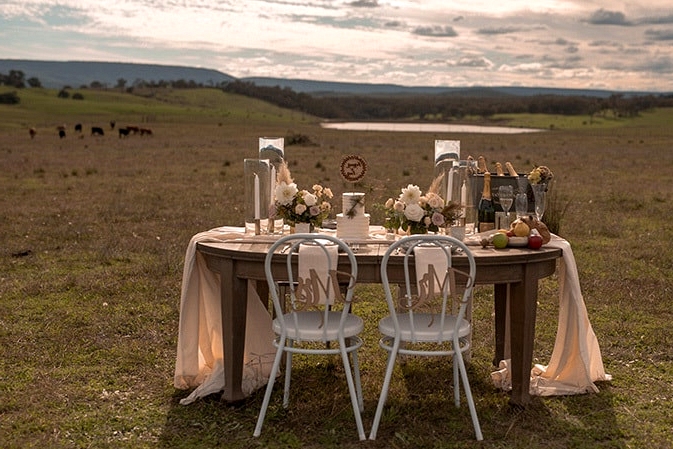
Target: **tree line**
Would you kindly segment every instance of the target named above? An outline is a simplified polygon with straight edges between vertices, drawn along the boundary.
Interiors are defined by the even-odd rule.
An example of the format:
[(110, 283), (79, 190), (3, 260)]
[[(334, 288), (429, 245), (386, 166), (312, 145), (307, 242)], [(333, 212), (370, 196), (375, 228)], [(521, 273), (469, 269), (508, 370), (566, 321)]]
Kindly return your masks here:
[(549, 95), (520, 96), (500, 95), (480, 95), (468, 96), (461, 94), (412, 95), (408, 94), (392, 95), (326, 95), (314, 96), (304, 93), (298, 93), (289, 88), (258, 86), (253, 83), (238, 80), (225, 84), (223, 91), (256, 98), (275, 104), (281, 107), (296, 110), (325, 119), (346, 119), (369, 120), (400, 119), (440, 120), (459, 119), (471, 116), (488, 118), (496, 114), (511, 113), (538, 113), (568, 115), (586, 115), (593, 116), (609, 112), (619, 117), (636, 117), (640, 112), (656, 107), (673, 107), (673, 95), (654, 95), (628, 96), (621, 94), (614, 94), (606, 98), (587, 96)]

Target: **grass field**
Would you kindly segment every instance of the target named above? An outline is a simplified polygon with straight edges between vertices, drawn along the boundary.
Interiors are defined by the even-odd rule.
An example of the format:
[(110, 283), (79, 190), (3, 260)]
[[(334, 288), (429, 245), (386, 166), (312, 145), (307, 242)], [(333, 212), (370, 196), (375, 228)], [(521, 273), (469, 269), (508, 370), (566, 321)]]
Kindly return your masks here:
[[(213, 90), (147, 92), (141, 97), (82, 89), (85, 100), (57, 99), (55, 90), (20, 90), (21, 105), (0, 105), (0, 329), (0, 445), (4, 448), (256, 448), (370, 447), (375, 448), (636, 448), (673, 447), (672, 421), (673, 403), (673, 266), (670, 169), (673, 165), (673, 110), (650, 111), (637, 118), (588, 121), (588, 117), (509, 117), (513, 125), (555, 129), (544, 133), (513, 135), (347, 132), (321, 129), (316, 118)], [(362, 184), (374, 224), (383, 220), (374, 206), (413, 182), (425, 189), (431, 181), (434, 139), (461, 139), (461, 154), (484, 155), (490, 162), (510, 160), (520, 172), (544, 163), (555, 172), (558, 207), (567, 206), (559, 233), (573, 244), (585, 302), (602, 350), (604, 364), (614, 381), (599, 383), (600, 394), (535, 399), (527, 410), (511, 410), (507, 394), (494, 389), (490, 380), (493, 340), (491, 289), (480, 287), (475, 300), (475, 350), (469, 367), (473, 392), (486, 441), (475, 442), (467, 408), (454, 409), (446, 365), (432, 361), (411, 362), (396, 372), (387, 409), (376, 442), (359, 443), (338, 361), (326, 359), (320, 364), (299, 363), (296, 372), (306, 383), (294, 383), (290, 409), (282, 410), (280, 395), (274, 396), (261, 438), (251, 438), (263, 390), (236, 407), (220, 403), (216, 395), (186, 407), (177, 402), (190, 392), (172, 388), (184, 252), (192, 234), (224, 224), (242, 224), (242, 159), (256, 156), (258, 136), (306, 135), (314, 145), (286, 146), (286, 158), (300, 188), (319, 182), (331, 187), (337, 196), (348, 187), (338, 176), (338, 163), (345, 154), (358, 153), (369, 161), (369, 172)], [(371, 423), (382, 380), (385, 354), (377, 346), (376, 318), (381, 314), (380, 286), (361, 286), (359, 311), (368, 321), (362, 355), (366, 429)], [(547, 363), (553, 347), (557, 320), (557, 279), (551, 276), (540, 284), (534, 363)], [(152, 128), (153, 136), (120, 138), (109, 126), (110, 120)], [(104, 126), (106, 136), (90, 136), (90, 126)], [(59, 140), (55, 126), (67, 124), (67, 137)], [(73, 132), (75, 122), (85, 125), (81, 137)], [(30, 127), (38, 129), (34, 140), (27, 135)]]

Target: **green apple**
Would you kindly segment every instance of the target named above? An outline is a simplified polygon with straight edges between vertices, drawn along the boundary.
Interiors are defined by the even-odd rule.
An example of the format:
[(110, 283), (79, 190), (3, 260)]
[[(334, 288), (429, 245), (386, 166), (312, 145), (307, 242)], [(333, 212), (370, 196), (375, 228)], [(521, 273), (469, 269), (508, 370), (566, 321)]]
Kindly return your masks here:
[(505, 233), (499, 232), (493, 236), (492, 242), (494, 247), (500, 249), (504, 248), (507, 246), (509, 239)]

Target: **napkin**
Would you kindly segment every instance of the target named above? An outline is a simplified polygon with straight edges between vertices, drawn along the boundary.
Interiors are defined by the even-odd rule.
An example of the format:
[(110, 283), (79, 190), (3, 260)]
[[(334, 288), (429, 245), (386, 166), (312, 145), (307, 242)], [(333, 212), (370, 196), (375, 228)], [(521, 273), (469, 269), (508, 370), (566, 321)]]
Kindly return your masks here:
[(329, 268), (336, 270), (338, 263), (338, 245), (329, 243), (324, 246), (317, 244), (301, 244), (299, 249), (298, 275), (302, 283), (309, 283), (310, 290), (306, 292), (313, 295), (313, 300), (320, 304), (334, 304), (335, 292), (334, 286), (329, 275)]
[[(445, 284), (446, 276), (449, 267), (447, 257), (444, 249), (434, 246), (429, 247), (418, 246), (414, 247), (414, 254), (418, 293), (422, 297), (433, 297), (442, 293), (442, 288)], [(432, 265), (433, 270), (429, 270)], [(450, 283), (449, 288), (453, 288)], [(434, 269), (434, 275), (431, 273)]]

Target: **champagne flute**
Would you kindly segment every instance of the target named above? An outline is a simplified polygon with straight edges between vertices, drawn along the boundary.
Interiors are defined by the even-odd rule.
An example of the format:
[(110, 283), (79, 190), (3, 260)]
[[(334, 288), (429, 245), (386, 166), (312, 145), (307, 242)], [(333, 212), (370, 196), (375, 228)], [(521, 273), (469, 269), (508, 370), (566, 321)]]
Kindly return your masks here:
[(513, 203), (514, 199), (513, 187), (510, 185), (503, 185), (499, 187), (498, 192), (500, 204), (505, 214), (506, 223), (504, 227), (509, 227), (509, 211)]
[(545, 211), (546, 193), (546, 184), (536, 184), (531, 186), (533, 190), (535, 201), (535, 212), (537, 220), (541, 221)]

